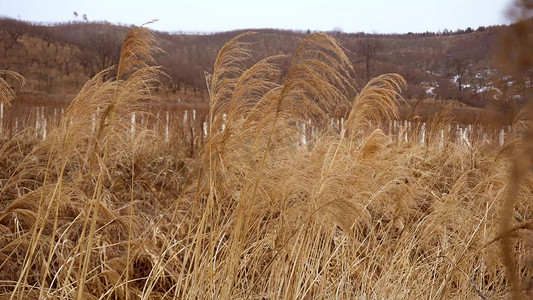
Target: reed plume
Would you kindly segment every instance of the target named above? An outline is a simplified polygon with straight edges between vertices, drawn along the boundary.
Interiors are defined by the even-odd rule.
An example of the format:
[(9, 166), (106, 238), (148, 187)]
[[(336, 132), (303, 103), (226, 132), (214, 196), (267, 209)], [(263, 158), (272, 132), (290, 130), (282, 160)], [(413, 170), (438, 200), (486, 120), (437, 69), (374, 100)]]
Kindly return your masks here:
[(9, 107), (11, 103), (11, 101), (15, 96), (15, 91), (13, 87), (6, 80), (6, 78), (11, 78), (15, 83), (19, 85), (19, 90), (25, 83), (24, 77), (16, 72), (8, 70), (0, 70), (0, 101), (4, 106)]
[[(85, 84), (68, 108), (60, 126), (43, 141), (22, 135), (0, 145), (0, 270), (2, 275), (0, 297), (17, 299), (34, 298), (200, 299), (317, 298), (501, 298), (509, 294), (509, 279), (496, 241), (511, 239), (517, 243), (515, 265), (522, 279), (532, 275), (523, 246), (525, 239), (513, 239), (531, 227), (529, 193), (533, 187), (533, 177), (524, 171), (520, 186), (509, 205), (500, 200), (510, 196), (506, 170), (511, 161), (496, 148), (481, 151), (481, 141), (473, 140), (471, 149), (446, 140), (441, 146), (440, 133), (451, 124), (450, 114), (440, 113), (428, 127), (427, 144), (401, 141), (377, 128), (382, 121), (396, 119), (406, 81), (397, 73), (376, 77), (356, 94), (352, 68), (339, 43), (325, 34), (311, 34), (301, 40), (286, 77), (279, 80), (278, 56), (253, 61), (250, 41), (258, 36), (247, 33), (230, 40), (219, 52), (212, 75), (206, 77), (209, 94), (208, 136), (190, 134), (202, 144), (199, 152), (185, 155), (179, 135), (166, 141), (141, 126), (132, 135), (130, 113), (140, 114), (154, 97), (151, 91), (162, 71), (152, 65), (153, 35), (143, 28), (134, 28), (126, 38), (115, 77), (108, 80), (114, 69), (104, 70)], [(517, 224), (508, 236), (501, 236), (500, 223), (507, 207), (512, 207)], [(347, 111), (345, 127), (341, 132), (328, 127), (332, 117), (338, 117), (342, 111)], [(320, 127), (304, 144), (302, 124)]]
[[(91, 262), (91, 254), (99, 224), (112, 220), (120, 227), (131, 235), (139, 231), (133, 223), (134, 218), (130, 210), (130, 222), (124, 222), (110, 207), (109, 199), (110, 191), (107, 182), (116, 180), (108, 173), (109, 167), (120, 161), (131, 160), (134, 155), (124, 151), (124, 145), (131, 140), (124, 140), (125, 133), (129, 133), (129, 127), (124, 124), (129, 114), (146, 106), (147, 101), (154, 98), (151, 93), (151, 87), (158, 82), (157, 76), (162, 74), (158, 67), (148, 66), (153, 60), (151, 53), (158, 49), (153, 46), (155, 38), (146, 28), (133, 28), (125, 39), (115, 80), (102, 80), (112, 71), (112, 67), (102, 71), (88, 81), (69, 106), (57, 130), (40, 143), (36, 145), (20, 169), (29, 168), (35, 158), (43, 157), (46, 161), (42, 186), (34, 191), (34, 197), (21, 197), (3, 212), (1, 219), (16, 215), (32, 206), (35, 215), (31, 215), (34, 221), (29, 232), (31, 238), (26, 249), (25, 263), (10, 297), (24, 298), (24, 293), (19, 291), (31, 277), (30, 267), (38, 254), (37, 249), (48, 240), (49, 247), (41, 259), (46, 262), (40, 270), (44, 285), (50, 283), (49, 274), (55, 274), (54, 282), (59, 280), (63, 284), (70, 285), (70, 274), (76, 273), (80, 280), (75, 292), (62, 290), (64, 296), (83, 298), (88, 297), (85, 283)], [(76, 217), (71, 225), (78, 231), (79, 239), (71, 250), (73, 255), (79, 254), (78, 258), (70, 260), (64, 269), (54, 269), (52, 262), (57, 250), (56, 239), (62, 239), (55, 234), (56, 228), (60, 228), (65, 214)], [(40, 292), (40, 297), (44, 297), (50, 291), (43, 286)], [(77, 197), (69, 197), (70, 191), (78, 193)], [(65, 209), (73, 205), (77, 206), (77, 210)], [(53, 233), (43, 230), (47, 228), (53, 228)], [(25, 175), (18, 173), (13, 179)], [(91, 161), (96, 162), (97, 171)], [(86, 203), (78, 206), (78, 201)], [(130, 247), (128, 242), (128, 257)], [(131, 198), (130, 205), (134, 203)]]
[(370, 80), (353, 101), (353, 105), (349, 116), (346, 121), (347, 128), (355, 135), (361, 128), (369, 125), (370, 121), (378, 122), (384, 119), (389, 120), (398, 118), (398, 111), (397, 104), (399, 100), (402, 102), (401, 91), (406, 88), (406, 81), (399, 74), (384, 74)]

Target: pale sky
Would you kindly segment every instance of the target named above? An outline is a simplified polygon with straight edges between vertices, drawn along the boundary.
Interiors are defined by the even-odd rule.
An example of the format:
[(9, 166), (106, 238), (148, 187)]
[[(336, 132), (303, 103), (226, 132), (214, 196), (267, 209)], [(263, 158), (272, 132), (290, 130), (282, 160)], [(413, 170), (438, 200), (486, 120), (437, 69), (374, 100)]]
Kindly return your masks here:
[(112, 23), (140, 25), (152, 19), (160, 19), (155, 23), (147, 27), (161, 31), (214, 32), (241, 29), (268, 28), (328, 31), (339, 27), (345, 32), (396, 33), (419, 32), (464, 29), (471, 27), (475, 29), (479, 26), (510, 24), (505, 12), (512, 0), (363, 0), (270, 0), (266, 1), (236, 0), (81, 0), (0, 0), (0, 16), (7, 16), (28, 21), (49, 22), (60, 22), (76, 20), (73, 14), (74, 10), (79, 14), (78, 21), (84, 13), (90, 21), (108, 21)]

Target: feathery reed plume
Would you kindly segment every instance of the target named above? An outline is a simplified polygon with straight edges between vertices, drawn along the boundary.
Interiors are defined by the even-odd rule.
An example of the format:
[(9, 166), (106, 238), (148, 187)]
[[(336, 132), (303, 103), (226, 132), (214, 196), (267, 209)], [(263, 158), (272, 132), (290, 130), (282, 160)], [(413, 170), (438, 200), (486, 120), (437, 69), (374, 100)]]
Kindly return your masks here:
[[(311, 34), (302, 41), (293, 59), (287, 76), (280, 87), (274, 82), (272, 77), (280, 72), (273, 63), (279, 56), (269, 57), (258, 62), (246, 71), (244, 64), (252, 55), (247, 48), (248, 44), (239, 40), (252, 34), (244, 33), (229, 41), (220, 51), (216, 61), (213, 75), (207, 77), (208, 88), (210, 96), (210, 139), (208, 143), (212, 155), (221, 153), (216, 144), (220, 142), (223, 149), (233, 148), (227, 140), (232, 136), (236, 137), (249, 136), (258, 138), (259, 145), (263, 144), (261, 137), (266, 137), (271, 141), (283, 141), (280, 137), (289, 135), (296, 130), (295, 121), (331, 115), (335, 110), (347, 105), (346, 91), (352, 89), (350, 77), (351, 67), (348, 59), (336, 41), (325, 34)], [(213, 128), (219, 129), (225, 127), (223, 134), (217, 134)], [(279, 130), (279, 124), (287, 124), (292, 122), (292, 126), (286, 126)], [(268, 141), (267, 152), (271, 149), (272, 144)], [(271, 134), (276, 133), (276, 137)]]
[(352, 135), (357, 134), (359, 129), (369, 125), (369, 121), (378, 121), (383, 117), (389, 120), (398, 117), (398, 111), (397, 104), (398, 100), (403, 100), (400, 93), (406, 86), (406, 81), (399, 74), (384, 74), (370, 80), (367, 84), (355, 98), (349, 115), (346, 122), (346, 128), (350, 130)]
[(299, 118), (305, 120), (310, 117), (321, 118), (332, 114), (335, 110), (348, 105), (347, 97), (348, 91), (354, 89), (351, 76), (352, 69), (351, 64), (338, 42), (328, 35), (316, 33), (308, 35), (301, 43), (296, 51), (276, 104), (276, 113), (282, 111), (290, 113), (293, 118)]
[(511, 287), (511, 293), (514, 299), (522, 299), (520, 276), (517, 265), (515, 252), (514, 239), (512, 235), (514, 224), (515, 205), (519, 194), (524, 185), (524, 181), (533, 170), (533, 119), (529, 117), (533, 115), (533, 104), (530, 104), (523, 109), (514, 127), (522, 132), (518, 146), (513, 153), (511, 169), (508, 177), (508, 181), (505, 198), (501, 210), (500, 230), (502, 255)]
[[(531, 298), (533, 280), (524, 276), (520, 265), (520, 260), (516, 259), (516, 241), (513, 236), (514, 222), (520, 193), (525, 187), (532, 188), (529, 184), (533, 162), (533, 104), (531, 100), (531, 90), (527, 96), (528, 103), (513, 120), (512, 143), (507, 143), (506, 147), (511, 148), (512, 152), (510, 169), (508, 174), (505, 198), (501, 208), (500, 229), (502, 258), (510, 285), (510, 294), (515, 300), (524, 298), (524, 290), (521, 283), (526, 280), (530, 281), (526, 290)], [(517, 21), (500, 34), (499, 51), (496, 52), (500, 70), (523, 77), (533, 65), (532, 55), (533, 51), (533, 21), (531, 17), (533, 10), (532, 2), (528, 0), (514, 0), (513, 14)]]
[(20, 89), (25, 84), (25, 80), (23, 76), (16, 72), (8, 70), (0, 70), (0, 101), (4, 106), (9, 107), (11, 103), (11, 101), (15, 96), (15, 92), (13, 87), (6, 81), (6, 76), (12, 79), (18, 84)]
[[(121, 50), (116, 79), (117, 81), (124, 75), (147, 67), (151, 64), (155, 62), (153, 55), (155, 52), (159, 52), (163, 51), (157, 46), (154, 33), (150, 30), (142, 26), (140, 27), (135, 27), (130, 30), (124, 40)], [(143, 26), (156, 21), (156, 20), (143, 24)]]
[[(151, 87), (160, 81), (156, 78), (162, 73), (158, 67), (151, 67), (147, 64), (154, 61), (151, 53), (159, 48), (154, 48), (155, 38), (148, 29), (140, 27), (131, 29), (124, 41), (118, 66), (114, 92), (112, 98), (102, 114), (94, 142), (94, 154), (99, 160), (100, 169), (89, 208), (89, 214), (94, 208), (87, 238), (86, 249), (92, 249), (94, 236), (101, 200), (104, 194), (102, 193), (103, 177), (105, 173), (110, 140), (116, 134), (122, 131), (117, 128), (122, 125), (121, 119), (130, 112), (139, 108), (143, 105), (143, 101), (158, 99), (151, 94)], [(87, 252), (79, 262), (81, 270), (81, 282), (78, 292), (78, 300), (83, 297), (85, 280), (92, 252)], [(129, 235), (131, 235), (131, 226), (134, 212), (130, 211), (130, 228)], [(130, 74), (126, 80), (122, 81), (119, 79), (126, 73)], [(128, 241), (127, 256), (129, 260), (131, 245)], [(99, 152), (98, 147), (103, 138), (103, 148)], [(126, 271), (126, 281), (130, 275)], [(103, 137), (107, 130), (107, 138)], [(84, 229), (89, 224), (85, 222)], [(131, 206), (134, 201), (131, 197)]]
[[(160, 83), (156, 78), (164, 73), (157, 67), (149, 67), (147, 64), (154, 61), (152, 54), (155, 51), (162, 51), (155, 46), (156, 42), (155, 37), (148, 28), (136, 27), (129, 31), (124, 41), (117, 70), (117, 74), (115, 82), (115, 92), (110, 102), (104, 110), (101, 117), (96, 136), (98, 141), (101, 137), (105, 127), (116, 122), (115, 117), (120, 116), (120, 112), (128, 105), (133, 109), (135, 105), (143, 101), (157, 99), (151, 95), (150, 90), (154, 83)], [(131, 73), (126, 82), (121, 82), (120, 78), (127, 73)], [(108, 118), (112, 119), (107, 122)]]
[(452, 122), (453, 118), (450, 113), (447, 109), (446, 109), (434, 115), (428, 123), (428, 127), (426, 131), (428, 136), (428, 144), (434, 145), (445, 146), (443, 145), (448, 139), (448, 129)]
[[(36, 259), (45, 260), (47, 264), (42, 264), (41, 275), (43, 279), (40, 297), (45, 297), (47, 290), (45, 286), (51, 271), (49, 267), (57, 247), (55, 231), (61, 223), (60, 216), (63, 212), (63, 198), (69, 189), (81, 189), (83, 196), (77, 200), (85, 202), (85, 207), (76, 214), (79, 237), (72, 252), (79, 254), (77, 258), (71, 259), (63, 271), (56, 275), (63, 275), (61, 284), (71, 285), (70, 274), (75, 272), (79, 280), (73, 292), (66, 293), (71, 297), (76, 293), (78, 300), (87, 296), (86, 281), (90, 268), (92, 252), (98, 230), (102, 228), (100, 223), (112, 220), (117, 224), (123, 224), (109, 207), (110, 192), (105, 181), (114, 180), (109, 173), (110, 166), (131, 154), (124, 153), (124, 137), (130, 128), (125, 121), (131, 112), (142, 109), (148, 100), (155, 99), (151, 92), (151, 87), (159, 82), (157, 77), (163, 73), (158, 68), (147, 65), (153, 61), (151, 54), (155, 40), (152, 34), (146, 29), (133, 28), (126, 38), (122, 51), (116, 79), (107, 81), (102, 80), (111, 70), (111, 68), (102, 71), (86, 83), (80, 92), (69, 106), (57, 130), (35, 146), (29, 157), (35, 159), (39, 153), (45, 153), (46, 163), (41, 187), (34, 192), (41, 197), (20, 200), (25, 202), (34, 200), (36, 208), (36, 221), (33, 226), (29, 247), (27, 247), (25, 263), (10, 297), (24, 297), (24, 293), (17, 293), (31, 276), (31, 267)], [(37, 258), (39, 247), (47, 238), (51, 238), (46, 257)], [(136, 231), (133, 221), (134, 217), (131, 210), (129, 224), (125, 228), (130, 237)], [(52, 237), (46, 234), (45, 228), (55, 228)], [(17, 214), (16, 210), (7, 210), (2, 216)], [(57, 179), (57, 183), (52, 184), (51, 193), (49, 180)], [(130, 205), (133, 206), (133, 194), (130, 194)], [(29, 166), (31, 159), (21, 165)], [(128, 242), (128, 259), (130, 255), (130, 243)]]
[(513, 120), (511, 126), (511, 130), (510, 134), (512, 134), (515, 138), (522, 139), (527, 133), (530, 126), (530, 121), (533, 120), (533, 110), (527, 105), (521, 109), (517, 114)]
[[(231, 235), (230, 252), (239, 253), (244, 249), (248, 233), (244, 229), (253, 219), (254, 206), (259, 204), (256, 199), (261, 183), (270, 170), (266, 165), (266, 159), (276, 150), (276, 156), (281, 155), (287, 149), (294, 149), (294, 144), (289, 136), (295, 132), (297, 120), (305, 120), (309, 117), (319, 118), (330, 114), (339, 104), (346, 105), (346, 90), (350, 85), (349, 73), (351, 69), (349, 61), (336, 41), (325, 35), (319, 34), (309, 35), (300, 45), (294, 57), (287, 76), (280, 87), (273, 82), (272, 75), (280, 72), (272, 63), (277, 57), (265, 58), (246, 70), (242, 64), (251, 56), (246, 43), (237, 40), (250, 34), (244, 34), (228, 42), (219, 53), (215, 65), (214, 75), (207, 77), (208, 88), (210, 97), (210, 132), (205, 151), (209, 160), (205, 165), (209, 165), (209, 177), (207, 207), (213, 207), (215, 195), (217, 199), (233, 198), (234, 193), (223, 190), (231, 186), (239, 186), (237, 207), (232, 218), (235, 222)], [(224, 276), (230, 279), (222, 290), (222, 297), (228, 297), (235, 281), (239, 263), (239, 258), (230, 258), (225, 268)]]
[(45, 146), (57, 151), (57, 155), (60, 155), (61, 160), (68, 160), (83, 153), (87, 155), (89, 150), (86, 146), (86, 142), (92, 138), (96, 120), (100, 120), (102, 112), (99, 110), (109, 104), (117, 85), (109, 81), (103, 81), (103, 79), (113, 68), (108, 68), (98, 73), (94, 77), (87, 81), (80, 91), (75, 97), (65, 111), (65, 113), (57, 129), (43, 142)]
[[(215, 62), (214, 73), (206, 76), (210, 100), (208, 141), (200, 155), (204, 158), (203, 166), (209, 170), (209, 200), (213, 197), (215, 182), (218, 188), (226, 187), (231, 185), (228, 180), (238, 185), (236, 178), (228, 173), (226, 167), (232, 166), (235, 173), (248, 174), (250, 170), (247, 166), (247, 161), (255, 159), (246, 154), (246, 149), (250, 150), (251, 145), (249, 137), (260, 137), (263, 120), (252, 112), (257, 109), (258, 105), (265, 96), (277, 87), (272, 78), (280, 72), (272, 62), (279, 57), (272, 57), (261, 60), (248, 69), (244, 65), (251, 57), (251, 50), (247, 48), (250, 44), (241, 40), (254, 33), (244, 33), (234, 38), (225, 44), (220, 51)], [(224, 198), (225, 192), (218, 190), (219, 195)], [(249, 155), (256, 151), (248, 151)]]
[(262, 117), (251, 113), (257, 111), (259, 103), (267, 94), (279, 86), (273, 81), (273, 77), (281, 72), (272, 62), (282, 56), (275, 56), (262, 59), (246, 70), (244, 63), (251, 58), (251, 51), (246, 48), (250, 44), (240, 40), (254, 33), (244, 33), (234, 38), (226, 44), (218, 54), (213, 75), (207, 75), (208, 88), (210, 95), (210, 114), (209, 119), (210, 123), (209, 144), (210, 150), (215, 156), (223, 157), (228, 145), (235, 146), (235, 138), (239, 139), (245, 136), (253, 136), (253, 132), (257, 127)]
[(232, 97), (234, 89), (240, 77), (246, 71), (244, 63), (251, 58), (251, 50), (246, 48), (251, 44), (240, 40), (255, 33), (251, 32), (246, 32), (235, 37), (224, 45), (219, 52), (215, 61), (213, 74), (206, 76), (207, 86), (210, 98), (210, 123), (215, 116), (221, 116), (220, 107), (229, 102)]

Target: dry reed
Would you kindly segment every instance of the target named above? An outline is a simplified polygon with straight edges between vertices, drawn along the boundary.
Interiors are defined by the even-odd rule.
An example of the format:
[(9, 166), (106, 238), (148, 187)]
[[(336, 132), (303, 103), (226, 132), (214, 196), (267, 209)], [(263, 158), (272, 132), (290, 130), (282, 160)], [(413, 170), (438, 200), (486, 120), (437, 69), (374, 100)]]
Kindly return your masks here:
[(0, 70), (0, 101), (4, 106), (9, 107), (11, 103), (11, 101), (15, 96), (15, 88), (9, 83), (7, 78), (11, 78), (9, 79), (15, 82), (13, 83), (18, 85), (20, 89), (25, 83), (24, 77), (17, 73), (13, 71), (5, 70)]
[[(136, 28), (126, 37), (115, 79), (103, 81), (112, 70), (105, 70), (87, 82), (68, 108), (58, 128), (41, 142), (30, 133), (20, 133), (0, 146), (0, 270), (0, 297), (15, 299), (60, 298), (95, 299), (239, 299), (276, 298), (293, 299), (416, 298), (500, 298), (510, 294), (512, 281), (528, 282), (532, 278), (527, 245), (533, 177), (525, 171), (509, 190), (507, 168), (512, 161), (507, 151), (474, 139), (470, 147), (439, 138), (452, 121), (447, 113), (440, 114), (427, 127), (427, 143), (401, 139), (395, 140), (378, 129), (365, 134), (375, 121), (396, 118), (405, 80), (394, 73), (373, 78), (350, 102), (348, 95), (355, 90), (350, 64), (337, 41), (323, 34), (310, 34), (301, 42), (285, 80), (278, 82), (277, 57), (265, 58), (246, 68), (251, 56), (247, 40), (255, 36), (249, 33), (234, 38), (221, 49), (212, 74), (207, 77), (210, 99), (207, 136), (198, 151), (182, 151), (186, 139), (165, 141), (149, 130), (138, 127), (133, 135), (129, 128), (131, 112), (142, 113), (144, 105), (153, 98), (150, 90), (162, 74), (151, 60), (153, 37), (146, 29)], [(300, 145), (301, 123), (328, 124), (331, 117), (344, 108), (350, 111), (343, 131), (322, 130), (309, 144)], [(516, 278), (506, 274), (497, 243), (501, 240), (514, 249)], [(511, 231), (498, 225), (511, 205), (519, 226)], [(505, 147), (516, 147), (529, 154), (518, 136)], [(515, 293), (529, 293), (530, 289), (513, 285)]]

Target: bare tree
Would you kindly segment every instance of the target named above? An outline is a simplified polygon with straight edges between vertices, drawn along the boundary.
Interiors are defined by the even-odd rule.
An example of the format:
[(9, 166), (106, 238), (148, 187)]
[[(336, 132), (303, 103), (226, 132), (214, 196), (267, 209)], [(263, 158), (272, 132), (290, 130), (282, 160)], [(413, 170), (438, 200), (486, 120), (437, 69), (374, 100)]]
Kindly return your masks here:
[(90, 77), (92, 77), (100, 71), (118, 63), (122, 40), (122, 36), (118, 33), (107, 30), (108, 31), (103, 30), (99, 32), (92, 30), (85, 33), (83, 38), (75, 42), (80, 50), (81, 51), (76, 51), (76, 57), (85, 74)]
[(383, 46), (379, 40), (374, 38), (365, 38), (360, 41), (357, 49), (362, 55), (364, 59), (365, 64), (366, 82), (370, 81), (372, 77), (371, 60), (375, 59), (378, 52), (382, 50)]
[(462, 91), (465, 77), (469, 72), (469, 70), (473, 63), (462, 55), (450, 54), (447, 61), (450, 74), (453, 76), (453, 79), (457, 85), (459, 91)]
[(3, 49), (3, 57), (6, 57), (8, 50), (13, 48), (15, 45), (19, 44), (19, 38), (23, 36), (26, 33), (28, 24), (24, 22), (9, 18), (0, 18), (0, 31), (2, 38), (0, 38), (0, 43)]

